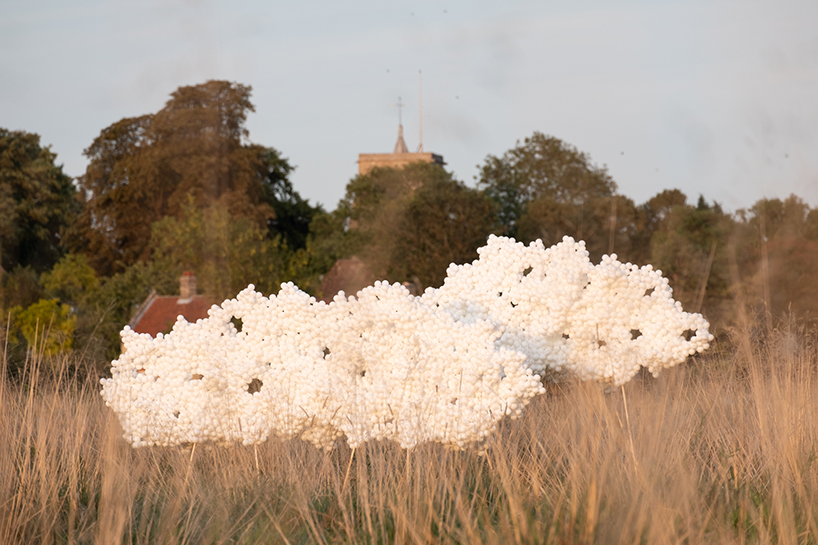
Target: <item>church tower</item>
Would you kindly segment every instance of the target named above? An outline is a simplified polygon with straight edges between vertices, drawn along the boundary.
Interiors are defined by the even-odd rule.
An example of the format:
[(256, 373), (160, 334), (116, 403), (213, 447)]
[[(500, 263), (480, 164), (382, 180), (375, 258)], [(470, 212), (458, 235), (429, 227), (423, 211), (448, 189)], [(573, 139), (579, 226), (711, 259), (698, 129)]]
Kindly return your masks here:
[[(399, 109), (399, 117), (398, 138), (392, 153), (379, 153), (359, 154), (358, 164), (359, 166), (359, 175), (364, 175), (376, 168), (401, 168), (413, 162), (421, 162), (437, 164), (443, 166), (445, 163), (442, 156), (437, 154), (424, 152), (422, 142), (422, 132), (420, 139), (420, 144), (417, 152), (413, 153), (409, 151), (403, 136), (402, 115), (401, 109), (404, 105), (399, 97), (398, 102), (396, 105)], [(421, 128), (422, 126), (422, 109), (421, 111)]]

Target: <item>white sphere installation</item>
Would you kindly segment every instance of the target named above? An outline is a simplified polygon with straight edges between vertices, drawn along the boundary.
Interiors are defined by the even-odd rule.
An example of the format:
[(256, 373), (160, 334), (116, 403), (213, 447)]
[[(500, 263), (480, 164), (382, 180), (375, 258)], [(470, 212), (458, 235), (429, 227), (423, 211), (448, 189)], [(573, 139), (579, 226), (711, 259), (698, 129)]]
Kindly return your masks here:
[(509, 238), (491, 235), (486, 246), (478, 249), (479, 259), (471, 264), (451, 265), (442, 288), (427, 290), (422, 299), (451, 313), (458, 321), (490, 320), (505, 328), (497, 346), (511, 348), (526, 353), (528, 364), (535, 373), (571, 374), (583, 379), (612, 381), (616, 386), (628, 382), (643, 366), (655, 376), (661, 370), (683, 362), (687, 356), (705, 350), (713, 339), (707, 322), (701, 315), (684, 312), (680, 303), (673, 300), (668, 281), (649, 265), (642, 267), (617, 261), (616, 255), (604, 256), (598, 265), (591, 264), (584, 244), (569, 237), (547, 250), (539, 239), (526, 246)]
[[(271, 435), (303, 438), (322, 448), (330, 448), (343, 436), (352, 448), (368, 440), (393, 440), (406, 449), (428, 440), (460, 447), (486, 439), (504, 416), (517, 417), (533, 396), (543, 392), (542, 374), (625, 383), (643, 366), (655, 373), (707, 348), (712, 338), (701, 315), (684, 313), (658, 270), (621, 263), (607, 256), (594, 267), (583, 245), (568, 238), (547, 250), (539, 240), (527, 246), (507, 238), (492, 236), (473, 264), (450, 266), (444, 285), (415, 297), (402, 285), (379, 282), (348, 298), (340, 292), (329, 305), (318, 301), (288, 282), (276, 296), (264, 297), (250, 285), (236, 297), (210, 309), (208, 318), (190, 324), (180, 316), (169, 334), (155, 337), (123, 329), (124, 354), (112, 363), (111, 378), (102, 379), (102, 397), (118, 416), (126, 438), (134, 447), (208, 441), (240, 441), (248, 445), (264, 441)], [(241, 319), (241, 332), (230, 320)]]

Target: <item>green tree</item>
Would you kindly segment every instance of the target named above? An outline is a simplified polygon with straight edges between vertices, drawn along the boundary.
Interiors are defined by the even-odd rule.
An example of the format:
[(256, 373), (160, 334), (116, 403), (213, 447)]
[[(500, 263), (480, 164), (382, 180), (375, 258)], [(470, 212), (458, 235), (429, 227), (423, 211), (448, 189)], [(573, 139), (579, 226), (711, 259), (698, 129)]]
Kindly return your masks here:
[[(27, 348), (24, 337), (15, 333), (15, 327), (14, 314), (36, 303), (45, 296), (43, 289), (39, 282), (39, 276), (32, 266), (23, 267), (18, 264), (14, 269), (4, 274), (2, 280), (2, 314), (0, 318), (0, 341), (5, 349), (5, 343), (8, 342), (7, 360), (14, 374), (17, 363), (25, 360)], [(9, 334), (7, 338), (6, 334), (7, 330)]]
[(664, 190), (634, 209), (633, 228), (627, 241), (628, 251), (622, 255), (631, 261), (640, 264), (646, 264), (651, 262), (651, 241), (655, 232), (666, 227), (666, 221), (675, 206), (686, 206), (687, 196), (678, 189), (671, 190)]
[[(191, 194), (198, 208), (206, 208), (217, 201), (226, 206), (232, 216), (245, 218), (252, 224), (264, 227), (275, 218), (276, 198), (283, 194), (301, 204), (287, 180), (291, 167), (275, 149), (247, 143), (246, 116), (255, 109), (250, 101), (251, 87), (224, 81), (210, 81), (200, 85), (181, 87), (174, 92), (164, 108), (155, 114), (121, 120), (104, 129), (85, 152), (90, 162), (85, 174), (78, 179), (86, 197), (84, 209), (70, 237), (71, 248), (86, 255), (99, 274), (107, 275), (124, 270), (137, 261), (151, 259), (151, 225), (167, 216), (180, 218)], [(299, 223), (287, 237), (295, 237), (305, 229)]]
[(19, 306), (12, 308), (12, 336), (17, 332), (22, 334), (26, 340), (29, 351), (40, 351), (44, 354), (50, 356), (71, 349), (76, 318), (71, 311), (68, 305), (62, 304), (56, 299), (42, 299), (24, 309)]
[(86, 256), (79, 254), (66, 254), (52, 269), (41, 276), (40, 282), (43, 288), (48, 294), (73, 307), (82, 307), (100, 288), (100, 282), (93, 269), (89, 264)]
[(120, 333), (124, 326), (130, 321), (138, 307), (144, 302), (153, 289), (160, 295), (171, 295), (178, 294), (179, 284), (179, 273), (173, 270), (168, 270), (163, 264), (150, 261), (136, 263), (122, 272), (109, 277), (101, 278), (101, 288), (88, 296), (83, 312), (87, 326), (80, 341), (84, 352), (88, 359), (99, 364), (98, 371), (102, 371), (112, 359), (118, 357), (120, 350)]
[(3, 294), (4, 296), (3, 305), (6, 310), (0, 319), (5, 320), (7, 316), (8, 309), (14, 306), (21, 306), (24, 308), (36, 302), (45, 296), (40, 281), (40, 275), (30, 266), (23, 267), (18, 265), (12, 270), (4, 274), (3, 281)]
[(812, 227), (810, 217), (815, 218), (815, 212), (811, 210), (808, 204), (795, 195), (790, 195), (786, 200), (775, 199), (762, 199), (755, 203), (747, 212), (741, 211), (740, 213), (748, 218), (751, 225), (761, 229), (763, 224), (764, 236), (769, 239), (780, 238), (786, 238), (791, 239), (808, 237), (812, 236)]
[(805, 221), (804, 230), (804, 236), (808, 239), (814, 241), (818, 241), (818, 208), (812, 208), (808, 213)]
[[(40, 145), (40, 137), (36, 134), (0, 128), (0, 290), (4, 289), (7, 282), (4, 272), (20, 267), (25, 268), (30, 267), (37, 272), (48, 270), (59, 258), (62, 252), (61, 241), (65, 229), (79, 210), (79, 202), (70, 178), (62, 172), (62, 167), (55, 165), (56, 154)], [(6, 300), (4, 293), (0, 292), (0, 305)], [(6, 313), (0, 307), (0, 313)]]
[(438, 165), (416, 162), (399, 169), (387, 168), (377, 168), (364, 175), (355, 176), (347, 185), (345, 197), (339, 203), (331, 217), (325, 217), (320, 225), (326, 238), (322, 247), (336, 259), (356, 255), (366, 262), (371, 271), (379, 278), (387, 278), (404, 212), (416, 191), (421, 187), (434, 181), (451, 179), (451, 175)]
[(734, 320), (732, 283), (730, 275), (728, 246), (734, 227), (733, 219), (716, 203), (709, 204), (701, 196), (696, 207), (679, 202), (681, 192), (664, 192), (648, 202), (657, 215), (654, 222), (655, 228), (651, 240), (651, 264), (662, 271), (674, 291), (674, 298), (682, 303), (686, 310), (696, 312), (702, 311), (716, 326), (713, 330), (717, 333)]
[(332, 213), (320, 212), (314, 216), (306, 250), (302, 255), (301, 277), (309, 287), (316, 287), (321, 274), (326, 273), (338, 259), (356, 256), (364, 262), (374, 279), (414, 282), (419, 287), (440, 285), (450, 262), (461, 263), (477, 258), (476, 249), (484, 244), (487, 237), (495, 227), (496, 213), (493, 203), (480, 192), (465, 186), (439, 165), (416, 161), (399, 169), (379, 168), (355, 177), (348, 183), (345, 196)]
[(263, 293), (276, 293), (281, 282), (290, 275), (288, 270), (290, 255), (280, 235), (271, 239), (267, 230), (242, 217), (233, 217), (227, 204), (216, 202), (204, 209), (199, 209), (191, 197), (180, 218), (168, 216), (154, 224), (151, 244), (155, 252), (155, 263), (165, 270), (173, 272), (177, 277), (185, 270), (196, 271), (199, 286), (207, 295), (218, 301), (231, 297), (252, 282)]
[(377, 168), (364, 175), (358, 175), (349, 182), (345, 197), (332, 214), (321, 218), (321, 223), (314, 224), (315, 233), (323, 232), (324, 238), (316, 237), (315, 246), (335, 259), (356, 256), (362, 259), (375, 277), (392, 281), (409, 281), (429, 285), (441, 282), (448, 264), (476, 258), (475, 249), (482, 245), (494, 225), (494, 210), (490, 201), (474, 190), (467, 188), (439, 165), (417, 162), (399, 169)]
[(267, 168), (267, 180), (264, 185), (265, 195), (265, 200), (271, 204), (273, 211), (273, 216), (267, 219), (267, 223), (271, 238), (281, 234), (288, 248), (295, 251), (306, 248), (311, 224), (316, 215), (324, 213), (323, 209), (319, 206), (312, 206), (295, 191), (289, 179), (289, 175), (293, 169), (285, 159), (281, 158), (279, 153), (271, 147), (263, 151), (264, 159), (263, 163)]
[(685, 207), (687, 204), (687, 196), (681, 191), (676, 188), (671, 190), (664, 190), (650, 199), (641, 207), (644, 211), (646, 219), (646, 229), (651, 233), (662, 227), (668, 218), (676, 207)]
[(526, 242), (539, 238), (547, 245), (556, 244), (566, 235), (585, 241), (593, 259), (597, 259), (612, 248), (628, 251), (630, 236), (636, 228), (636, 211), (632, 200), (616, 195), (616, 185), (604, 168), (595, 166), (586, 153), (554, 137), (536, 132), (500, 157), (488, 156), (481, 168), (478, 187), (496, 203), (502, 232)]
[(491, 201), (479, 191), (472, 189), (453, 179), (434, 179), (417, 190), (402, 215), (395, 247), (390, 266), (390, 277), (404, 278), (420, 284), (418, 288), (441, 286), (446, 276), (446, 270), (451, 263), (462, 264), (477, 259), (477, 248), (483, 246), (495, 225), (496, 215)]
[(76, 319), (73, 335), (72, 347), (81, 350), (86, 356), (101, 357), (105, 350), (99, 346), (101, 339), (95, 335), (105, 317), (104, 313), (97, 312), (97, 303), (102, 284), (85, 256), (81, 254), (67, 254), (56, 264), (52, 270), (41, 275), (40, 283), (47, 296), (63, 304), (68, 305)]
[(316, 209), (309, 226), (309, 231), (305, 241), (305, 247), (297, 250), (290, 254), (288, 270), (291, 276), (287, 279), (294, 282), (299, 288), (312, 295), (320, 297), (319, 288), (326, 273), (330, 270), (337, 259), (353, 255), (347, 250), (348, 244), (348, 237), (345, 228), (345, 219), (338, 210), (329, 213), (321, 209)]

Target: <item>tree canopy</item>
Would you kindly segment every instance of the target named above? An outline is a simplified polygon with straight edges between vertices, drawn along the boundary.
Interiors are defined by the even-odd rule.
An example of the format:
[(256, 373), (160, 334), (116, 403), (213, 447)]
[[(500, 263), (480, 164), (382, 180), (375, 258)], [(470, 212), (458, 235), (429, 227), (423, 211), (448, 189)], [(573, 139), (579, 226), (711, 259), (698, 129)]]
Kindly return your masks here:
[[(499, 157), (488, 155), (481, 168), (478, 187), (496, 203), (502, 232), (526, 242), (540, 238), (547, 246), (559, 242), (565, 234), (586, 241), (592, 256), (597, 259), (611, 247), (611, 230), (615, 241), (626, 244), (635, 216), (634, 203), (625, 197), (616, 197), (616, 185), (605, 169), (594, 165), (587, 154), (555, 137), (536, 132)], [(617, 219), (612, 223), (614, 214)]]
[(438, 165), (419, 162), (398, 169), (380, 168), (348, 180), (345, 196), (331, 212), (313, 206), (299, 195), (289, 178), (294, 168), (278, 150), (250, 142), (245, 120), (253, 109), (249, 86), (222, 81), (178, 88), (159, 112), (120, 120), (105, 128), (84, 152), (90, 161), (77, 190), (36, 134), (0, 129), (0, 300), (13, 319), (8, 324), (11, 360), (24, 361), (39, 322), (54, 319), (63, 333), (47, 350), (80, 349), (92, 359), (109, 360), (119, 353), (119, 332), (152, 289), (163, 295), (177, 294), (182, 270), (194, 270), (201, 292), (218, 302), (252, 283), (265, 293), (276, 293), (281, 282), (293, 281), (311, 295), (322, 296), (321, 283), (338, 259), (358, 257), (370, 278), (412, 283), (419, 289), (442, 284), (449, 264), (471, 262), (490, 233), (510, 235), (525, 243), (539, 238), (549, 246), (567, 235), (584, 240), (593, 262), (613, 251), (621, 261), (660, 267), (685, 309), (704, 313), (718, 335), (756, 311), (777, 320), (794, 310), (800, 320), (816, 323), (818, 248), (818, 211), (794, 195), (786, 199), (764, 199), (731, 215), (701, 196), (695, 204), (679, 189), (666, 189), (639, 205), (620, 193), (604, 166), (595, 165), (588, 154), (559, 139), (536, 132), (499, 156), (488, 155), (481, 167), (477, 188), (468, 187)]
[(450, 177), (435, 179), (425, 184), (414, 194), (401, 218), (396, 246), (393, 255), (392, 274), (410, 279), (420, 288), (441, 286), (446, 276), (446, 270), (451, 263), (462, 264), (478, 259), (477, 249), (485, 244), (495, 225), (496, 215), (492, 202), (483, 194)]
[(80, 205), (70, 177), (63, 173), (62, 166), (55, 165), (56, 155), (47, 147), (40, 146), (40, 135), (0, 128), (0, 266), (8, 272), (17, 266), (30, 266), (41, 272), (53, 266), (62, 254), (61, 242), (65, 230), (77, 213)]
[(477, 258), (476, 249), (484, 244), (495, 223), (494, 205), (478, 191), (465, 186), (439, 165), (417, 162), (399, 169), (379, 168), (353, 178), (347, 186), (346, 195), (330, 219), (324, 219), (320, 224), (326, 250), (337, 258), (355, 255), (362, 259), (377, 279), (413, 282), (421, 287), (441, 285), (449, 263), (463, 263)]
[[(96, 270), (102, 274), (118, 273), (139, 260), (150, 259), (151, 224), (167, 216), (180, 217), (190, 195), (201, 209), (219, 201), (232, 214), (264, 227), (276, 217), (276, 199), (283, 192), (292, 198), (294, 193), (286, 178), (292, 168), (276, 150), (247, 142), (248, 132), (245, 126), (247, 114), (255, 109), (250, 101), (251, 87), (239, 84), (214, 80), (199, 85), (182, 87), (173, 92), (163, 109), (156, 113), (121, 120), (104, 129), (84, 153), (91, 160), (85, 174), (78, 179), (85, 196), (85, 206), (70, 239), (72, 249), (85, 253)], [(287, 238), (297, 240), (304, 230), (301, 218)], [(310, 215), (307, 205), (301, 215)]]
[(192, 197), (179, 218), (168, 216), (154, 224), (151, 245), (154, 249), (154, 262), (177, 278), (185, 270), (196, 271), (199, 289), (216, 302), (232, 297), (252, 282), (260, 292), (276, 293), (281, 282), (285, 280), (286, 258), (282, 248), (282, 237), (269, 238), (265, 229), (242, 217), (233, 217), (223, 204), (215, 203), (204, 209), (197, 208)]

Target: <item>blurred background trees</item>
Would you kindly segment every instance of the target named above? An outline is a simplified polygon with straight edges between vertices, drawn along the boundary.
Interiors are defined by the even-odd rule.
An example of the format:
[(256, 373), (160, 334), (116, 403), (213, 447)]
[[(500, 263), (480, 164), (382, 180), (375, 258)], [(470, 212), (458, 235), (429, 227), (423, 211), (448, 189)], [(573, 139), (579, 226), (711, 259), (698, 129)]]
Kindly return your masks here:
[[(463, 264), (477, 259), (477, 249), (485, 244), (487, 238), (496, 228), (496, 211), (489, 199), (478, 191), (468, 187), (448, 175), (427, 181), (416, 191), (400, 218), (390, 271), (399, 278), (404, 278), (413, 282), (420, 293), (425, 287), (438, 287), (443, 284), (448, 266), (452, 263)], [(438, 165), (428, 165), (441, 171)]]
[(119, 354), (119, 332), (153, 289), (160, 295), (176, 295), (182, 270), (196, 271), (200, 291), (219, 302), (252, 283), (263, 293), (276, 293), (282, 282), (292, 281), (311, 294), (322, 297), (321, 281), (339, 259), (357, 258), (372, 278), (406, 283), (418, 291), (443, 284), (448, 264), (471, 262), (490, 233), (553, 245), (567, 235), (585, 241), (593, 262), (612, 252), (622, 261), (661, 268), (686, 310), (703, 312), (719, 336), (750, 315), (762, 315), (772, 325), (792, 310), (804, 325), (815, 326), (818, 303), (818, 211), (797, 197), (764, 200), (731, 214), (700, 196), (692, 200), (679, 189), (666, 189), (639, 206), (622, 194), (604, 166), (595, 165), (587, 154), (553, 136), (535, 132), (500, 156), (486, 156), (475, 188), (466, 185), (437, 164), (415, 163), (400, 169), (377, 169), (349, 180), (344, 197), (331, 212), (302, 199), (289, 179), (294, 168), (277, 149), (252, 143), (244, 122), (253, 110), (250, 87), (224, 80), (176, 89), (161, 111), (115, 122), (101, 131), (85, 152), (90, 162), (85, 173), (72, 183), (36, 134), (0, 129), (0, 278), (3, 330), (8, 329), (10, 359), (20, 360), (36, 339), (49, 353), (77, 349), (102, 365)]
[(751, 307), (766, 309), (774, 320), (792, 310), (796, 317), (810, 324), (818, 324), (818, 272), (818, 209), (812, 209), (797, 196), (792, 195), (786, 199), (762, 199), (746, 210), (739, 210), (735, 216), (735, 232), (728, 255), (734, 264), (733, 281), (737, 297)]
[(334, 213), (334, 220), (316, 225), (316, 235), (324, 239), (323, 249), (336, 259), (355, 256), (362, 259), (376, 279), (413, 283), (416, 289), (441, 285), (450, 262), (463, 263), (477, 259), (476, 249), (484, 244), (487, 237), (496, 227), (496, 214), (494, 204), (479, 191), (465, 186), (439, 165), (417, 162), (400, 169), (375, 169), (364, 175), (358, 175), (349, 182), (345, 196)]
[(0, 253), (0, 264), (7, 272), (19, 267), (30, 267), (39, 272), (49, 269), (59, 258), (62, 252), (61, 243), (65, 228), (72, 223), (80, 207), (71, 178), (62, 172), (62, 167), (55, 165), (56, 155), (48, 148), (41, 148), (38, 135), (19, 131), (10, 131), (0, 128)]
[(167, 216), (153, 224), (150, 246), (153, 250), (153, 262), (175, 279), (185, 270), (196, 271), (199, 289), (217, 301), (233, 297), (250, 283), (255, 284), (257, 290), (267, 293), (277, 292), (281, 282), (287, 279), (288, 254), (285, 237), (281, 235), (270, 236), (268, 230), (245, 217), (232, 215), (227, 204), (217, 201), (204, 208), (198, 208), (191, 195), (188, 204), (183, 208), (180, 217)]
[(287, 178), (292, 168), (276, 150), (247, 142), (249, 135), (245, 125), (247, 114), (253, 110), (248, 86), (222, 81), (210, 81), (204, 84), (179, 88), (159, 113), (121, 120), (104, 129), (85, 152), (90, 162), (85, 174), (78, 179), (85, 200), (83, 210), (70, 233), (67, 246), (73, 251), (84, 253), (99, 274), (108, 275), (120, 272), (137, 262), (152, 259), (152, 224), (166, 217), (181, 218), (191, 198), (196, 207), (206, 208), (217, 203), (232, 216), (273, 231), (273, 236), (282, 231), (289, 242), (303, 246), (314, 210), (295, 194)]
[(548, 246), (555, 244), (567, 235), (585, 241), (593, 259), (597, 260), (611, 249), (628, 245), (635, 215), (632, 201), (616, 194), (617, 186), (604, 168), (593, 164), (588, 155), (554, 137), (536, 132), (500, 157), (488, 156), (481, 168), (478, 186), (497, 206), (501, 232), (525, 242), (540, 239)]

